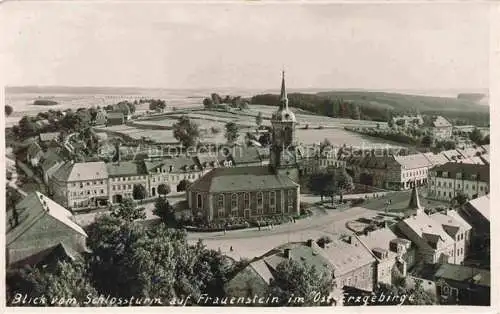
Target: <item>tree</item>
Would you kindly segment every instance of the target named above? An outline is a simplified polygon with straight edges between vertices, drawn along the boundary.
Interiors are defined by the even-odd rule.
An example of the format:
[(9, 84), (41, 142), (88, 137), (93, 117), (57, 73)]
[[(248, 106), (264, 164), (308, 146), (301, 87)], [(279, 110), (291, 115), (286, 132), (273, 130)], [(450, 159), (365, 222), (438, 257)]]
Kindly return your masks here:
[(233, 269), (225, 257), (219, 252), (207, 249), (200, 241), (194, 245), (188, 245), (185, 231), (168, 228), (163, 222), (149, 230), (141, 224), (125, 221), (108, 216), (101, 216), (90, 227), (88, 233), (88, 243), (93, 252), (91, 260), (92, 272), (92, 277), (99, 292), (117, 297), (127, 298), (132, 296), (137, 297), (161, 298), (165, 300), (171, 300), (174, 296), (180, 298), (190, 295), (195, 302), (202, 293), (219, 296)]
[(399, 119), (397, 120), (396, 121), (396, 125), (402, 127), (406, 125), (406, 121), (403, 119)]
[(166, 103), (164, 100), (156, 99), (158, 100), (152, 99), (149, 102), (149, 110), (158, 111), (163, 111), (166, 107)]
[(182, 179), (177, 186), (177, 192), (181, 192), (186, 191), (186, 190), (189, 186), (192, 183), (186, 179)]
[(13, 110), (12, 106), (9, 105), (5, 105), (5, 115), (8, 117), (12, 114), (14, 110)]
[[(279, 263), (274, 274), (274, 278), (269, 285), (269, 295), (277, 296), (282, 303), (279, 305), (302, 306), (307, 306), (320, 305), (313, 300), (317, 293), (323, 296), (328, 295), (332, 288), (330, 279), (331, 274), (327, 273), (320, 273), (315, 267), (308, 264), (291, 259), (287, 259)], [(304, 297), (304, 302), (289, 304), (287, 302), (291, 296), (297, 296)]]
[(360, 109), (358, 105), (354, 104), (353, 106), (353, 110), (351, 114), (351, 118), (355, 120), (360, 120), (361, 118), (361, 113)]
[(210, 128), (211, 133), (215, 135), (216, 134), (220, 133), (221, 130), (217, 127), (213, 126)]
[(313, 174), (309, 179), (308, 186), (311, 191), (315, 194), (319, 194), (321, 197), (321, 201), (323, 201), (323, 197), (327, 194), (328, 183), (328, 179), (332, 177), (324, 174)]
[(265, 147), (266, 147), (271, 144), (271, 134), (268, 132), (265, 133), (261, 135), (260, 136), (258, 140), (261, 145)]
[(143, 207), (137, 207), (131, 199), (124, 199), (121, 204), (119, 204), (117, 208), (111, 213), (112, 216), (118, 218), (131, 222), (137, 219), (145, 219), (146, 215)]
[(190, 147), (194, 146), (197, 142), (199, 138), (200, 134), (199, 129), (197, 124), (193, 122), (186, 116), (182, 116), (177, 123), (173, 125), (173, 135), (182, 145), (186, 147)]
[(173, 208), (165, 198), (159, 197), (158, 197), (155, 202), (155, 208), (154, 206), (153, 214), (157, 215), (167, 226), (175, 226), (176, 222), (176, 219)]
[(235, 143), (239, 136), (239, 129), (237, 125), (233, 122), (228, 122), (227, 124), (226, 122), (225, 129), (226, 127), (225, 136), (226, 138), (229, 143)]
[(461, 206), (465, 205), (468, 201), (468, 197), (462, 192), (458, 192), (455, 196), (450, 202), (456, 206)]
[(165, 196), (171, 192), (170, 186), (165, 184), (160, 184), (157, 190), (159, 195), (161, 195)]
[(216, 93), (212, 93), (211, 96), (212, 101), (214, 105), (217, 105), (222, 103), (222, 98)]
[(474, 130), (470, 133), (469, 137), (471, 141), (477, 144), (481, 144), (482, 140), (483, 140), (483, 136), (480, 130), (476, 128), (474, 128)]
[[(71, 262), (67, 261), (60, 261), (53, 265), (48, 265), (45, 268), (29, 267), (17, 270), (6, 278), (12, 294), (19, 293), (23, 295), (28, 295), (31, 297), (39, 297), (44, 296), (48, 306), (85, 306), (84, 302), (87, 300), (87, 295), (97, 295), (97, 291), (92, 285), (90, 280), (88, 266), (82, 261), (76, 260)], [(61, 302), (64, 304), (58, 304), (61, 299), (67, 300), (74, 297), (75, 302)], [(11, 304), (18, 307), (18, 304), (12, 304), (14, 300), (13, 295), (8, 298)]]
[(334, 175), (334, 185), (336, 189), (340, 196), (340, 202), (344, 201), (343, 200), (343, 194), (348, 191), (352, 190), (354, 187), (353, 179), (347, 172), (345, 168), (340, 168), (340, 170), (337, 170)]
[(259, 111), (256, 117), (256, 124), (259, 128), (262, 125), (263, 121), (262, 113)]
[(147, 195), (147, 191), (145, 187), (141, 184), (134, 184), (133, 189), (133, 198), (136, 200), (141, 200), (145, 199)]
[(215, 107), (214, 104), (213, 100), (210, 98), (205, 98), (203, 101), (204, 108), (208, 110), (210, 110), (214, 108)]
[(422, 146), (428, 148), (430, 148), (431, 147), (433, 142), (433, 138), (429, 135), (424, 135), (426, 136), (422, 137), (421, 142)]

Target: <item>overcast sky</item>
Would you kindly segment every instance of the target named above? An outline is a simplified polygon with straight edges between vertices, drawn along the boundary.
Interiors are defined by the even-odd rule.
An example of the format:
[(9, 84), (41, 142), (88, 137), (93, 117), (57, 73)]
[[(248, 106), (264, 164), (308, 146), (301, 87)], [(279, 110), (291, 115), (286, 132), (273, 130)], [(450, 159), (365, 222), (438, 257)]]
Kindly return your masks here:
[(3, 55), (6, 83), (12, 85), (128, 86), (177, 88), (224, 87), (253, 88), (278, 88), (281, 68), (286, 67), (288, 87), (301, 88), (432, 89), (488, 88), (488, 65), (489, 17), (487, 5), (443, 4), (373, 4), (244, 4), (101, 3), (17, 2), (3, 3), (0, 9), (0, 20), (7, 25), (2, 27), (5, 32), (0, 38), (0, 56)]

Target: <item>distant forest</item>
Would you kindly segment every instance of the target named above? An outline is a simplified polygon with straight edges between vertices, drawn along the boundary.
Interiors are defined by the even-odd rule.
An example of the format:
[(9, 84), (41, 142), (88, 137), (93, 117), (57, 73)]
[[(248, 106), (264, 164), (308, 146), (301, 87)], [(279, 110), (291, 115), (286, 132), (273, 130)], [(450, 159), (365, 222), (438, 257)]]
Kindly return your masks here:
[[(369, 120), (385, 122), (395, 115), (419, 113), (429, 115), (442, 115), (451, 120), (455, 124), (471, 124), (483, 126), (489, 125), (489, 107), (480, 105), (468, 100), (440, 97), (421, 96), (379, 92), (350, 92), (341, 91), (337, 92), (321, 92), (316, 94), (296, 93), (288, 93), (289, 106), (309, 111), (318, 114), (331, 117)], [(251, 97), (251, 103), (261, 105), (276, 105), (279, 101), (279, 94), (262, 94)]]

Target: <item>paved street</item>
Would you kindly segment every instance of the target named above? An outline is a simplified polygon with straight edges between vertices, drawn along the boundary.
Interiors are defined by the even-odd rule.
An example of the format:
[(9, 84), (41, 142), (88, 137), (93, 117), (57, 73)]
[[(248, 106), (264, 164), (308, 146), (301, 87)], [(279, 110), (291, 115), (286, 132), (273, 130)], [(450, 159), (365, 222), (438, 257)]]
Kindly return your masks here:
[[(304, 241), (310, 238), (316, 239), (324, 235), (334, 236), (334, 235), (351, 233), (346, 227), (346, 222), (362, 217), (372, 217), (381, 212), (358, 207), (354, 207), (341, 212), (333, 210), (324, 214), (318, 214), (305, 219), (299, 220), (295, 223), (276, 226), (272, 229), (263, 227), (260, 231), (256, 228), (233, 231), (224, 232), (210, 233), (189, 233), (188, 238), (192, 243), (201, 238), (208, 248), (215, 249), (219, 249), (224, 253), (235, 259), (244, 258), (252, 258), (261, 255), (275, 247), (290, 241)], [(233, 249), (232, 253), (230, 250), (231, 246)]]

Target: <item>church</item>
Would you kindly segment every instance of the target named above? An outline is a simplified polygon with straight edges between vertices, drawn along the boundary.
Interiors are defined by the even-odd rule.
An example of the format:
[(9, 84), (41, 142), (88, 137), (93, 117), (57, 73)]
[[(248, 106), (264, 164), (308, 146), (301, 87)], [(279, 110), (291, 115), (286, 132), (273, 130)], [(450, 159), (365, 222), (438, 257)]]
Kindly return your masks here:
[(270, 161), (268, 166), (259, 166), (216, 168), (210, 171), (187, 188), (186, 194), (188, 205), (194, 217), (204, 217), (207, 221), (220, 220), (232, 217), (256, 218), (264, 216), (284, 215), (293, 216), (300, 214), (300, 197), (299, 172), (298, 165), (301, 159), (301, 154), (297, 144), (296, 135), (296, 128), (297, 122), (294, 113), (289, 109), (285, 83), (284, 71), (282, 77), (281, 91), (279, 101), (279, 108), (271, 116), (272, 130), (272, 141), (270, 151)]

